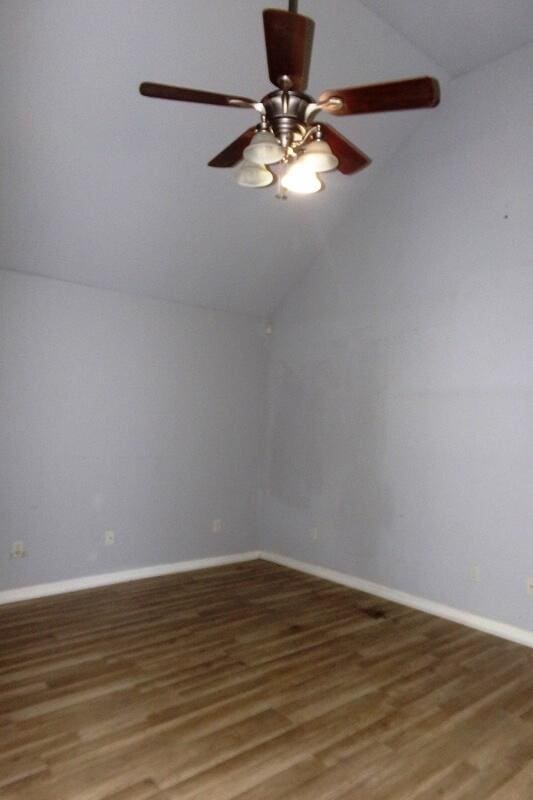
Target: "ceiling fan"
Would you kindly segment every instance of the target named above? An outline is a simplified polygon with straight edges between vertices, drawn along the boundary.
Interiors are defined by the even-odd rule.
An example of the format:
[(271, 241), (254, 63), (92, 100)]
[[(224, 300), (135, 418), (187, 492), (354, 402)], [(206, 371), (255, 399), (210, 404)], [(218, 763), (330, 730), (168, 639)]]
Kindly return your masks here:
[(259, 188), (273, 183), (275, 172), (278, 179), (278, 197), (285, 198), (288, 191), (305, 194), (313, 193), (323, 188), (318, 174), (336, 169), (346, 175), (360, 171), (371, 163), (370, 159), (332, 126), (314, 121), (320, 111), (339, 116), (436, 107), (440, 99), (439, 83), (432, 77), (421, 77), (372, 85), (325, 90), (315, 100), (305, 92), (307, 86), (315, 21), (297, 12), (297, 0), (289, 0), (288, 11), (277, 9), (264, 9), (263, 18), (269, 77), (277, 89), (258, 101), (243, 97), (146, 82), (140, 84), (139, 91), (143, 96), (232, 107), (255, 109), (261, 116), (260, 124), (249, 128), (210, 161), (211, 167), (231, 167), (238, 164), (237, 181), (243, 187)]

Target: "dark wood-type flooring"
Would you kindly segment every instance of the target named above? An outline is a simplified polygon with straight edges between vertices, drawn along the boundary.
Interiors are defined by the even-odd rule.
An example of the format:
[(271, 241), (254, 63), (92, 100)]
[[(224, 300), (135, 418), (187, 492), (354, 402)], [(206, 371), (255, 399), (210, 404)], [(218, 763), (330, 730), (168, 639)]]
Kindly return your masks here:
[(425, 614), (262, 561), (252, 562), (147, 580), (0, 607), (0, 797), (5, 800), (351, 800), (533, 800), (533, 651)]

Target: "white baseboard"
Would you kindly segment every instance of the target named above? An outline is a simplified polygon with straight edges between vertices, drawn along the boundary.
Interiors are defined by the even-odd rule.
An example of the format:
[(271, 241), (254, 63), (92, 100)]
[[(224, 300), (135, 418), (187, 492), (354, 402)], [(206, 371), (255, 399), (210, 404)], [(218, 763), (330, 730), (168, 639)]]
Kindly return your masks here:
[(107, 573), (36, 585), (9, 590), (0, 591), (0, 604), (4, 604), (141, 579), (237, 563), (257, 559), (262, 559), (331, 581), (349, 587), (468, 626), (477, 630), (533, 648), (533, 632), (445, 605), (440, 603), (334, 570), (265, 551), (251, 551), (249, 552), (156, 565), (111, 573)]
[(141, 579), (219, 566), (251, 560), (259, 558), (258, 552), (253, 551), (243, 553), (204, 558), (167, 564), (162, 564), (110, 573), (94, 575), (30, 586), (9, 590), (0, 591), (0, 604), (6, 604), (41, 597), (71, 592)]
[(370, 594), (450, 620), (489, 634), (494, 635), (533, 648), (533, 632), (514, 626), (458, 609), (421, 597), (327, 568), (300, 561), (281, 555), (260, 551), (257, 557), (340, 584), (366, 592)]

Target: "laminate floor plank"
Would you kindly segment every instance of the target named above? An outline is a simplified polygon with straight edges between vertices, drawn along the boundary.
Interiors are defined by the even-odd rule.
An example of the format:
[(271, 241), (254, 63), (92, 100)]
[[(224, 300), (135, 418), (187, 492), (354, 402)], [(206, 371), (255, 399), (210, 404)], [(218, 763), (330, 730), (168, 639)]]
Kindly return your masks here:
[(260, 560), (173, 575), (0, 606), (0, 800), (282, 800), (533, 800), (533, 652), (529, 649), (363, 593)]

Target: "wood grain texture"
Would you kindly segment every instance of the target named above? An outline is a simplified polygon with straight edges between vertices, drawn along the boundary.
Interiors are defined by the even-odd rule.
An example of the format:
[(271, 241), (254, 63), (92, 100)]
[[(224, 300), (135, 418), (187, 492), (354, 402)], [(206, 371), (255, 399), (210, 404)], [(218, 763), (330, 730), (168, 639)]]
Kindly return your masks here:
[(315, 24), (313, 20), (305, 16), (279, 9), (264, 9), (263, 14), (263, 19), (265, 40), (269, 77), (274, 86), (280, 86), (280, 78), (287, 76), (291, 82), (289, 88), (301, 92), (305, 91), (308, 81)]
[(343, 102), (337, 106), (327, 106), (327, 112), (336, 115), (343, 115), (364, 114), (427, 108), (432, 108), (438, 105), (440, 101), (440, 88), (437, 80), (429, 76), (365, 86), (347, 87), (339, 89), (329, 89), (321, 93), (318, 99), (319, 104), (326, 104), (333, 98), (337, 98)]
[(0, 797), (4, 800), (312, 800), (527, 800), (533, 797), (533, 653), (524, 647), (261, 560), (29, 601), (0, 607)]

